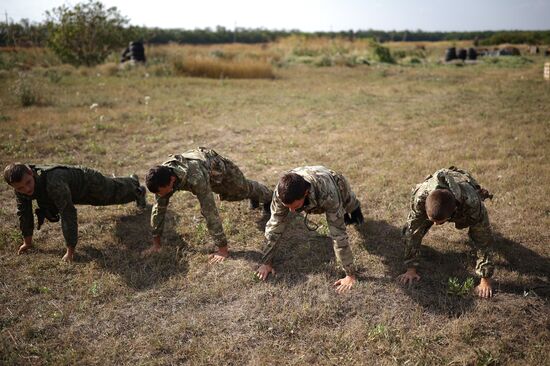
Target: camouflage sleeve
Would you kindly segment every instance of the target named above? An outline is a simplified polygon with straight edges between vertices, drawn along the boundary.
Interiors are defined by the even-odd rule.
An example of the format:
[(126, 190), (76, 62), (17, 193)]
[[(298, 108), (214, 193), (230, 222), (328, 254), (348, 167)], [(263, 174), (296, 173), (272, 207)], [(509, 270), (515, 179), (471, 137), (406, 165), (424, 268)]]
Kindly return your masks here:
[(198, 198), (201, 208), (201, 213), (206, 220), (209, 233), (212, 237), (216, 246), (223, 247), (227, 245), (227, 240), (223, 230), (222, 222), (214, 199), (214, 195), (209, 184), (206, 180), (204, 182), (194, 187), (193, 192)]
[(469, 227), (469, 236), (477, 252), (477, 257), (475, 271), (478, 276), (487, 278), (492, 277), (494, 270), (494, 266), (492, 256), (493, 237), (486, 208), (481, 205), (481, 218), (479, 222)]
[(403, 229), (403, 240), (405, 248), (404, 263), (407, 268), (418, 267), (420, 258), (419, 251), (422, 240), (433, 224), (427, 217), (425, 210), (425, 197), (416, 195), (413, 195), (411, 202), (411, 209), (408, 215), (407, 221)]
[(162, 197), (158, 195), (155, 195), (155, 203), (152, 208), (151, 216), (151, 220), (152, 236), (161, 236), (164, 228), (165, 218), (166, 213), (170, 198), (171, 195), (166, 196)]
[(34, 219), (32, 209), (32, 200), (21, 197), (16, 194), (17, 208), (17, 217), (18, 215), (20, 229), (23, 237), (33, 236), (34, 224)]
[(78, 234), (77, 211), (72, 201), (72, 198), (69, 186), (62, 180), (57, 178), (53, 175), (48, 176), (47, 189), (48, 194), (59, 211), (61, 219), (61, 225), (64, 238), (68, 247), (76, 247), (78, 240)]
[(353, 254), (350, 247), (344, 219), (344, 212), (338, 206), (333, 209), (326, 211), (326, 217), (330, 233), (333, 240), (333, 246), (336, 258), (341, 264), (347, 275), (353, 275), (355, 271)]
[(287, 222), (286, 220), (289, 210), (282, 202), (275, 191), (273, 194), (271, 205), (271, 216), (269, 221), (267, 222), (265, 230), (265, 237), (266, 239), (263, 251), (262, 262), (263, 264), (272, 263), (279, 240), (286, 228)]

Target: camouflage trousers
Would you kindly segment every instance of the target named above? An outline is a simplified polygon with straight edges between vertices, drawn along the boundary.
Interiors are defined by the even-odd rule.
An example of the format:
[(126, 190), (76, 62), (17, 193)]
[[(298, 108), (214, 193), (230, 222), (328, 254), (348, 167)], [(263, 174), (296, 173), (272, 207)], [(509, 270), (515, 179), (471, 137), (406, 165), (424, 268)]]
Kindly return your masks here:
[[(219, 194), (220, 200), (229, 201), (238, 201), (248, 199), (263, 203), (267, 203), (271, 201), (273, 192), (269, 188), (262, 184), (252, 180), (247, 179), (238, 167), (230, 160), (219, 155), (209, 159), (210, 166), (215, 168), (211, 168), (210, 183), (213, 192)], [(218, 168), (223, 166), (223, 169)]]
[(494, 240), (492, 233), (486, 208), (482, 206), (481, 219), (479, 222), (469, 227), (468, 236), (469, 236), (471, 245), (475, 248), (477, 257), (475, 269), (476, 274), (481, 277), (490, 277), (494, 274), (494, 269), (492, 248)]
[(336, 173), (333, 176), (336, 183), (339, 189), (341, 199), (344, 209), (346, 213), (351, 213), (355, 210), (360, 207), (360, 203), (355, 194), (352, 190), (350, 185), (346, 178), (340, 174)]
[(139, 195), (138, 190), (139, 186), (139, 182), (132, 177), (111, 177), (105, 176), (99, 172), (92, 169), (87, 168), (85, 172), (87, 184), (86, 187), (87, 192), (80, 201), (72, 203), (79, 204), (87, 204), (95, 206), (102, 206), (128, 203), (136, 200)]

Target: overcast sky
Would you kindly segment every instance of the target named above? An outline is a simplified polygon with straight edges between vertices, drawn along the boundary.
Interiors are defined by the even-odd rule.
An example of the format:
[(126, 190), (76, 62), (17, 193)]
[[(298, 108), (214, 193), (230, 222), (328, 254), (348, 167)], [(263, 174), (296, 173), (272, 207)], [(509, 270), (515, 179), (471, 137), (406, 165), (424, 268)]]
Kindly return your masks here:
[[(235, 27), (277, 29), (298, 29), (304, 31), (330, 31), (370, 29), (387, 30), (467, 31), (482, 30), (550, 30), (550, 0), (317, 0), (279, 0), (275, 1), (253, 0), (158, 0), (150, 1), (128, 0), (103, 0), (103, 4), (117, 7), (121, 14), (129, 18), (131, 24), (152, 27), (189, 29), (222, 26), (231, 29)], [(44, 12), (60, 5), (74, 5), (80, 1), (48, 0), (0, 0), (1, 19), (5, 22), (6, 12), (9, 19), (15, 21), (25, 18), (35, 21), (42, 21), (45, 17)]]

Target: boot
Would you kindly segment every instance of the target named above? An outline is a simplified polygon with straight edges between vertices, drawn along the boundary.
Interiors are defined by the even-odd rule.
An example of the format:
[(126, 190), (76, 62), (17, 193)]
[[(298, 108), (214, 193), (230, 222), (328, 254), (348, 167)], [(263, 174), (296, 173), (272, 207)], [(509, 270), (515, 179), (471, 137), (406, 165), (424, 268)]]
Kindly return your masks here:
[(264, 203), (263, 204), (263, 210), (264, 214), (269, 216), (271, 215), (271, 211), (270, 207), (271, 205), (271, 201)]
[(346, 223), (346, 218), (344, 215), (344, 220), (347, 225), (352, 224), (360, 225), (364, 223), (364, 218), (360, 207), (358, 207), (358, 208), (351, 212), (351, 214), (349, 217), (349, 223)]
[(259, 206), (259, 201), (255, 199), (249, 199), (249, 208), (253, 210), (253, 209), (257, 209)]

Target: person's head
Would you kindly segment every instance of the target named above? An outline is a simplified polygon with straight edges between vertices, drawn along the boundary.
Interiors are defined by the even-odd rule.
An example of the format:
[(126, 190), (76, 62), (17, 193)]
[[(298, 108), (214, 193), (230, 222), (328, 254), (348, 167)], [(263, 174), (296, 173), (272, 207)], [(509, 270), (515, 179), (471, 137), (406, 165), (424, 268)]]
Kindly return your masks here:
[(19, 163), (12, 163), (5, 167), (4, 172), (4, 178), (7, 183), (14, 188), (16, 192), (26, 195), (30, 196), (34, 193), (35, 185), (35, 181), (32, 170), (27, 165)]
[(303, 206), (305, 199), (309, 192), (310, 184), (301, 176), (295, 173), (290, 172), (282, 176), (278, 184), (277, 189), (280, 198), (284, 205), (292, 211), (298, 209)]
[(429, 194), (426, 200), (426, 212), (428, 219), (438, 225), (442, 224), (449, 220), (453, 215), (456, 209), (456, 201), (454, 196), (449, 190), (443, 189), (436, 189)]
[(150, 169), (145, 177), (146, 185), (150, 192), (157, 194), (162, 197), (172, 192), (176, 177), (173, 172), (172, 169), (166, 166), (155, 166)]

